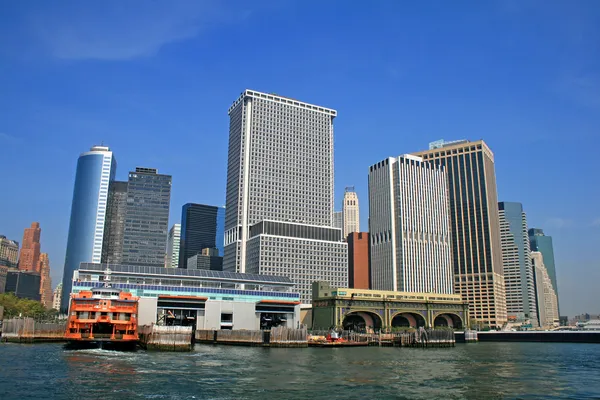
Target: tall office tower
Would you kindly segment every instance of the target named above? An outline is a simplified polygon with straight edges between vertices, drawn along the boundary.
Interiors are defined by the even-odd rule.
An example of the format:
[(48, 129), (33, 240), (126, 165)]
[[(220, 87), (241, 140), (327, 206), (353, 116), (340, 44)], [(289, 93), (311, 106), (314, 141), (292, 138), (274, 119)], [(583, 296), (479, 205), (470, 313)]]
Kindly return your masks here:
[(349, 287), (359, 289), (371, 289), (370, 279), (371, 275), (370, 266), (370, 247), (369, 232), (352, 232), (346, 239), (348, 244), (349, 262)]
[(179, 268), (186, 268), (188, 259), (194, 255), (202, 253), (202, 250), (206, 248), (215, 248), (219, 250), (219, 256), (223, 256), (224, 234), (225, 208), (223, 207), (191, 203), (187, 203), (182, 207), (181, 228), (181, 236), (179, 254)]
[(8, 239), (4, 235), (0, 235), (0, 266), (4, 266), (12, 268), (16, 268), (18, 264), (17, 265), (19, 250), (19, 243), (15, 241)]
[(343, 211), (335, 211), (333, 215), (333, 227), (336, 228), (341, 229), (343, 232), (344, 227), (343, 222)]
[(89, 152), (82, 153), (79, 157), (76, 171), (65, 262), (63, 276), (61, 311), (67, 313), (72, 286), (73, 272), (79, 268), (80, 262), (91, 262), (96, 263), (101, 262), (107, 204), (110, 183), (114, 180), (116, 169), (116, 160), (108, 147), (102, 146), (93, 146)]
[(495, 326), (502, 326), (507, 320), (498, 211), (497, 210), (497, 193), (493, 153), (483, 141), (460, 141), (449, 143), (442, 141), (430, 144), (430, 150), (414, 153), (431, 164), (445, 167), (448, 176), (450, 207), (450, 217), (452, 236), (455, 291), (470, 303), (470, 317)]
[(19, 270), (40, 273), (39, 265), (40, 255), (40, 243), (41, 229), (38, 222), (33, 222), (30, 228), (26, 228), (24, 231), (23, 240), (18, 262), (18, 266)]
[(52, 288), (52, 284), (50, 274), (50, 267), (49, 258), (47, 253), (40, 253), (40, 273), (41, 277), (40, 284), (40, 300), (43, 306), (47, 308), (52, 308), (52, 299), (53, 295)]
[(534, 278), (534, 273), (531, 262), (530, 251), (530, 245), (527, 230), (527, 223), (526, 216), (521, 203), (511, 202), (500, 202), (498, 205), (504, 277), (505, 285), (507, 314), (520, 321), (531, 319), (533, 326), (538, 322)]
[(180, 241), (181, 231), (181, 224), (174, 224), (171, 228), (168, 235), (166, 262), (166, 268), (177, 268), (179, 264)]
[(350, 233), (356, 232), (360, 232), (360, 226), (359, 205), (357, 193), (355, 191), (354, 187), (346, 187), (343, 202), (343, 236), (345, 240)]
[(108, 206), (107, 206), (102, 253), (102, 263), (111, 264), (121, 264), (123, 251), (123, 239), (127, 205), (127, 189), (128, 183), (121, 181), (112, 181), (109, 187)]
[(262, 274), (289, 276), (296, 284), (303, 302), (310, 302), (312, 281), (325, 279), (334, 286), (347, 285), (347, 245), (342, 242), (341, 231), (332, 227), (333, 204), (333, 120), (338, 113), (334, 110), (275, 95), (245, 90), (229, 109), (230, 123), (226, 202), (224, 270), (243, 272), (257, 271)]
[(531, 251), (536, 251), (542, 253), (545, 266), (552, 283), (557, 298), (559, 315), (560, 313), (560, 303), (558, 291), (555, 262), (552, 237), (545, 235), (542, 229), (536, 228), (532, 228), (528, 230)]
[(395, 158), (387, 158), (369, 167), (369, 213), (371, 245), (371, 282), (373, 289), (412, 292), (452, 294), (454, 290), (452, 270), (452, 246), (449, 213), (448, 179), (444, 167), (424, 162), (422, 158), (410, 155), (406, 155)]
[(53, 295), (52, 308), (56, 310), (60, 310), (61, 306), (62, 288), (62, 283), (59, 283), (55, 289), (54, 290)]
[(137, 167), (135, 171), (129, 173), (127, 192), (127, 198), (126, 217), (124, 226), (122, 263), (129, 265), (164, 267), (167, 242), (171, 186), (172, 179), (170, 175), (158, 174), (157, 169)]
[(540, 327), (547, 329), (558, 326), (559, 324), (558, 299), (551, 280), (544, 262), (543, 253), (536, 251), (530, 252), (535, 274), (534, 273), (537, 301), (537, 309)]

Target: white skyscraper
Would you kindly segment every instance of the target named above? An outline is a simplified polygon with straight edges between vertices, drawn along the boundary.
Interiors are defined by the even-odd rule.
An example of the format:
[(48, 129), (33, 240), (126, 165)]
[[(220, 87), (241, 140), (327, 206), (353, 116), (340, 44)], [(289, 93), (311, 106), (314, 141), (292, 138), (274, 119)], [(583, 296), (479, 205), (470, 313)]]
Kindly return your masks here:
[(540, 327), (547, 329), (555, 327), (559, 325), (558, 303), (556, 293), (546, 267), (543, 261), (543, 256), (541, 252), (531, 252), (531, 260), (534, 267), (536, 287), (537, 302), (537, 306), (539, 322)]
[(333, 217), (333, 227), (341, 229), (343, 232), (343, 211), (335, 211)]
[(359, 206), (358, 197), (353, 187), (346, 187), (343, 202), (343, 237), (346, 238), (351, 233), (360, 231), (359, 216)]
[(347, 264), (347, 245), (341, 241), (341, 230), (332, 227), (333, 205), (333, 120), (338, 113), (334, 110), (275, 95), (245, 90), (229, 109), (230, 122), (223, 270), (288, 276), (296, 283), (304, 302), (310, 302), (312, 281), (325, 280), (336, 286), (348, 285)]
[(165, 266), (168, 268), (177, 268), (179, 264), (180, 243), (181, 229), (181, 224), (174, 224), (171, 228), (168, 235), (167, 250), (166, 261)]
[(400, 291), (453, 294), (452, 248), (449, 213), (449, 201), (447, 175), (442, 167), (424, 162), (420, 157), (405, 155), (397, 158), (388, 158), (377, 163), (369, 168), (369, 211), (371, 246), (371, 269), (373, 289)]

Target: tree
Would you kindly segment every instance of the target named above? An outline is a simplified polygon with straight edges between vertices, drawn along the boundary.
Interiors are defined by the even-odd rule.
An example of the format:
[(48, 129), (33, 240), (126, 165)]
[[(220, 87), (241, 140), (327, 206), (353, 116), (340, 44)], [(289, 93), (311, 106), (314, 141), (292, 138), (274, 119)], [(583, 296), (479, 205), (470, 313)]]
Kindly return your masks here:
[(38, 319), (42, 319), (53, 318), (56, 314), (55, 310), (48, 310), (38, 301), (16, 297), (13, 293), (0, 294), (0, 306), (4, 307), (4, 319), (22, 316), (25, 317), (32, 317)]

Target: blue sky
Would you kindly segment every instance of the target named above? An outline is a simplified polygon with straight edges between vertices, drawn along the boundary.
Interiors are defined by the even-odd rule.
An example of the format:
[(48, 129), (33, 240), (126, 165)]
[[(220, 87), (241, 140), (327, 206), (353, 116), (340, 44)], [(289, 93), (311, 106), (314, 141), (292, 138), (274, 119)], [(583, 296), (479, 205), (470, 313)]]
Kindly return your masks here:
[(42, 226), (42, 251), (49, 252), (55, 285), (62, 275), (77, 154), (102, 141), (113, 149), (118, 161), (118, 178), (123, 180), (134, 166), (148, 166), (173, 175), (171, 223), (177, 222), (184, 202), (224, 204), (229, 106), (245, 88), (276, 93), (336, 109), (339, 115), (335, 122), (335, 165), (336, 203), (339, 208), (345, 185), (355, 185), (361, 202), (363, 230), (367, 228), (367, 166), (389, 156), (426, 149), (429, 142), (439, 139), (484, 139), (495, 153), (499, 200), (524, 202), (530, 226), (540, 227), (554, 237), (562, 313), (599, 312), (600, 242), (599, 180), (596, 159), (600, 142), (600, 3), (593, 1), (374, 1), (366, 7), (353, 6), (353, 2), (289, 1), (217, 2), (180, 0), (176, 2), (147, 1), (61, 2), (31, 1), (2, 3), (0, 15), (0, 158), (4, 167), (0, 200), (0, 233), (21, 242), (23, 229), (36, 219)]

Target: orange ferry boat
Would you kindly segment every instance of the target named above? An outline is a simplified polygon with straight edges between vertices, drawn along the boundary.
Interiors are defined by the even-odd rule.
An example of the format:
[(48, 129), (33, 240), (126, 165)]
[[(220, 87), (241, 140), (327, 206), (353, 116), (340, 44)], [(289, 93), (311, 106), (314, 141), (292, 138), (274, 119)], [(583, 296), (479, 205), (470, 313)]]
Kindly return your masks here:
[(64, 338), (68, 341), (68, 347), (78, 348), (135, 349), (138, 341), (138, 327), (137, 323), (138, 305), (138, 298), (114, 288), (106, 287), (80, 292), (71, 296), (70, 313)]

